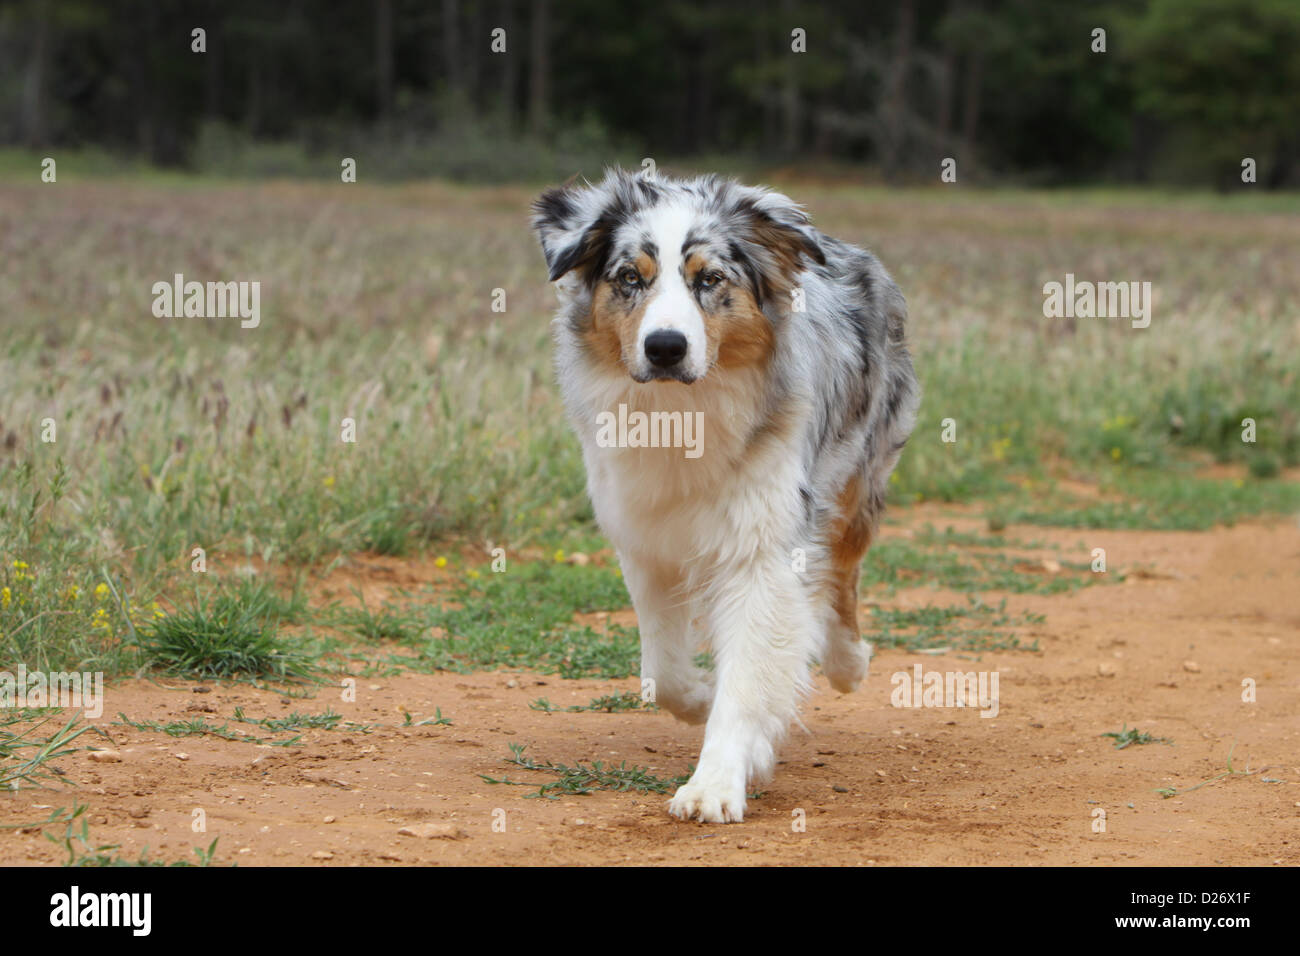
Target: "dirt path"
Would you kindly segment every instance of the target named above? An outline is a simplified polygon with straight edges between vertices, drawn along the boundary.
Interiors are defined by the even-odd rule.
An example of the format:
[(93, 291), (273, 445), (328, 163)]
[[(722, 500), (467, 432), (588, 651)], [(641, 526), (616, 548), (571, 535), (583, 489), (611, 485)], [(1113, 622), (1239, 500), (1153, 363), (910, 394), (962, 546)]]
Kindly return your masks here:
[[(553, 800), (526, 798), (536, 788), (488, 784), (479, 774), (540, 783), (551, 778), (506, 764), (513, 743), (539, 761), (636, 763), (665, 778), (684, 773), (697, 755), (702, 732), (661, 713), (542, 713), (527, 706), (541, 696), (560, 707), (638, 686), (638, 681), (572, 681), (526, 673), (408, 675), (359, 681), (357, 703), (346, 703), (330, 690), (307, 702), (240, 687), (120, 683), (109, 688), (102, 721), (121, 753), (117, 762), (96, 762), (83, 752), (58, 762), (70, 786), (0, 796), (0, 826), (39, 820), (76, 800), (88, 805), (93, 843), (120, 843), (124, 857), (143, 849), (174, 860), (219, 836), (217, 861), (256, 864), (946, 864), (1300, 864), (1300, 526), (1278, 520), (1203, 533), (1092, 532), (1008, 529), (1008, 534), (1075, 545), (1084, 537), (1100, 539), (1113, 566), (1149, 568), (1122, 583), (1053, 596), (1011, 595), (1007, 607), (1047, 615), (1030, 630), (1042, 653), (997, 652), (971, 657), (879, 651), (864, 689), (849, 697), (833, 693), (822, 677), (804, 712), (809, 733), (793, 732), (777, 777), (736, 826), (707, 826), (672, 822), (659, 795), (602, 792)], [(353, 721), (388, 725), (369, 732), (307, 730), (300, 748), (273, 747), (107, 726), (121, 710), (136, 720), (229, 719), (240, 705), (250, 717), (332, 708)], [(999, 672), (998, 717), (983, 719), (975, 708), (892, 708), (890, 675), (922, 668)], [(33, 829), (0, 835), (0, 865), (56, 863), (63, 854)], [(1103, 735), (1125, 724), (1173, 741), (1117, 749)], [(1164, 799), (1156, 788), (1187, 789), (1223, 771), (1235, 741), (1234, 769), (1256, 772), (1217, 780), (1188, 793)], [(918, 588), (888, 598), (890, 606), (917, 606), (954, 598)], [(422, 720), (439, 708), (453, 724), (401, 727), (403, 707)], [(1244, 679), (1255, 681), (1257, 703), (1242, 702)], [(206, 833), (191, 832), (196, 809), (206, 816)], [(438, 836), (402, 835), (430, 823)]]

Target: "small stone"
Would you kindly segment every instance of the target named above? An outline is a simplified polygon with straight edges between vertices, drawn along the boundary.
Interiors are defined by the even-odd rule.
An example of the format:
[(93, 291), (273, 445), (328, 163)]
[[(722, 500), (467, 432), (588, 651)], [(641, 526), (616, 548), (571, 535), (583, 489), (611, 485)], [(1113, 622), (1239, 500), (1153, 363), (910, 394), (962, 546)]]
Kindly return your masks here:
[(1098, 675), (1105, 677), (1112, 677), (1116, 675), (1117, 671), (1116, 665), (1110, 662), (1103, 662), (1097, 665)]
[(423, 823), (405, 826), (398, 830), (398, 835), (430, 839), (461, 839), (467, 836), (464, 830), (454, 824), (448, 823)]
[(1188, 672), (1193, 673), (1198, 673), (1201, 671), (1198, 663), (1191, 660), (1183, 661), (1183, 669)]
[(177, 759), (183, 761), (187, 761), (190, 759), (188, 754), (183, 752), (177, 752), (172, 755)]
[(326, 824), (330, 824), (335, 823), (336, 817), (332, 815), (328, 815), (323, 818), (323, 822)]
[(311, 854), (311, 859), (322, 860), (330, 860), (334, 858), (334, 854), (329, 851), (316, 851)]
[(89, 757), (94, 761), (107, 763), (112, 762), (121, 762), (121, 756), (117, 751), (100, 750), (90, 751)]

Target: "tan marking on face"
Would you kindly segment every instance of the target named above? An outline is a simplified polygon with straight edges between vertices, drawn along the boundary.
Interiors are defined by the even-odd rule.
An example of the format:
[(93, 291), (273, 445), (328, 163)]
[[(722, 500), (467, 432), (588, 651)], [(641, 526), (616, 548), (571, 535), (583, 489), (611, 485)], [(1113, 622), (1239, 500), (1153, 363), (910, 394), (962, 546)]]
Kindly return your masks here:
[(644, 285), (649, 285), (656, 277), (658, 273), (658, 265), (655, 259), (642, 251), (635, 259), (633, 264), (641, 276)]
[(693, 288), (699, 273), (705, 269), (707, 265), (707, 261), (699, 254), (692, 251), (686, 258), (683, 264), (684, 281), (686, 282), (688, 288)]
[[(761, 311), (750, 291), (724, 280), (722, 287), (716, 294), (705, 294), (701, 307), (708, 345), (708, 362), (723, 368), (735, 368), (764, 365), (771, 356), (775, 343), (771, 324)], [(688, 255), (683, 265), (684, 281), (693, 291), (699, 275), (710, 268), (709, 262), (701, 255), (694, 252)]]
[(724, 286), (716, 296), (705, 298), (708, 305), (703, 311), (710, 352), (709, 358), (722, 368), (765, 366), (771, 357), (775, 346), (774, 331), (768, 318), (763, 314), (749, 289), (724, 281)]
[(643, 294), (631, 300), (617, 292), (609, 282), (602, 278), (594, 289), (590, 311), (591, 321), (582, 336), (595, 360), (611, 367), (619, 366), (626, 373), (628, 366), (624, 359), (631, 356), (635, 350), (640, 323), (647, 304), (647, 297)]

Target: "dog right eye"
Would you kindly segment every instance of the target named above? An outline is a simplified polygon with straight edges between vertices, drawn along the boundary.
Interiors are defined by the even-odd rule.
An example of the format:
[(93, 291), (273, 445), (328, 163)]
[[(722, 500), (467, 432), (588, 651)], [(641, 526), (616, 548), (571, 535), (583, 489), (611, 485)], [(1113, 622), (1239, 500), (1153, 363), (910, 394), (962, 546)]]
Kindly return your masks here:
[(641, 279), (638, 273), (633, 269), (629, 267), (623, 269), (619, 274), (619, 280), (625, 287), (634, 288), (640, 285)]

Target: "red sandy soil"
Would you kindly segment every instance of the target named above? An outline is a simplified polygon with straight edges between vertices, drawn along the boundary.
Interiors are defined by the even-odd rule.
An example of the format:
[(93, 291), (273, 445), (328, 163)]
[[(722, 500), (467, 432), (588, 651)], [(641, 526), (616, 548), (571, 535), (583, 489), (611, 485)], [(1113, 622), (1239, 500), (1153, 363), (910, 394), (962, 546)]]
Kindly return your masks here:
[[(1010, 595), (1008, 611), (1046, 614), (1045, 623), (1018, 631), (1042, 649), (967, 656), (878, 651), (869, 679), (853, 696), (836, 695), (821, 676), (775, 777), (737, 825), (674, 822), (665, 812), (666, 795), (604, 792), (546, 800), (527, 797), (537, 788), (489, 784), (480, 774), (541, 783), (552, 778), (504, 763), (513, 742), (538, 761), (640, 764), (662, 778), (683, 774), (697, 756), (702, 732), (659, 712), (542, 714), (527, 705), (542, 696), (558, 708), (640, 686), (638, 680), (569, 680), (530, 673), (415, 674), (359, 680), (355, 704), (330, 688), (308, 701), (238, 685), (125, 681), (107, 688), (101, 736), (86, 733), (78, 743), (116, 751), (118, 761), (95, 761), (85, 750), (58, 760), (65, 786), (0, 794), (0, 826), (45, 820), (54, 808), (88, 804), (92, 842), (174, 861), (219, 837), (216, 863), (241, 865), (590, 864), (1066, 864), (1129, 865), (1300, 864), (1300, 526), (1278, 519), (1196, 534), (1007, 528), (1007, 535), (1072, 548), (1105, 546), (1110, 567), (1131, 569), (1127, 581), (1054, 596)], [(352, 721), (383, 724), (372, 731), (306, 731), (301, 747), (273, 747), (206, 737), (179, 738), (113, 724), (120, 711), (135, 720), (229, 719), (238, 705), (251, 717), (333, 709)], [(890, 705), (891, 673), (924, 668), (999, 671), (1000, 713), (987, 720), (974, 708), (896, 709)], [(35, 828), (0, 830), (0, 864), (56, 864), (66, 856)], [(356, 575), (369, 600), (422, 574), (398, 574), (390, 562)], [(899, 607), (964, 601), (961, 595), (912, 588), (872, 600)], [(1104, 734), (1126, 724), (1174, 742), (1116, 749)], [(952, 517), (914, 508), (888, 534), (905, 534), (920, 521)], [(402, 727), (403, 707), (421, 721), (439, 708), (453, 725)], [(1157, 788), (1187, 789), (1226, 770), (1230, 748), (1237, 773), (1168, 799)], [(1245, 678), (1256, 681), (1257, 703), (1241, 700)], [(191, 830), (195, 809), (206, 815), (206, 833)], [(269, 737), (260, 727), (231, 723), (232, 730)], [(953, 526), (980, 531), (978, 522), (958, 516)]]

